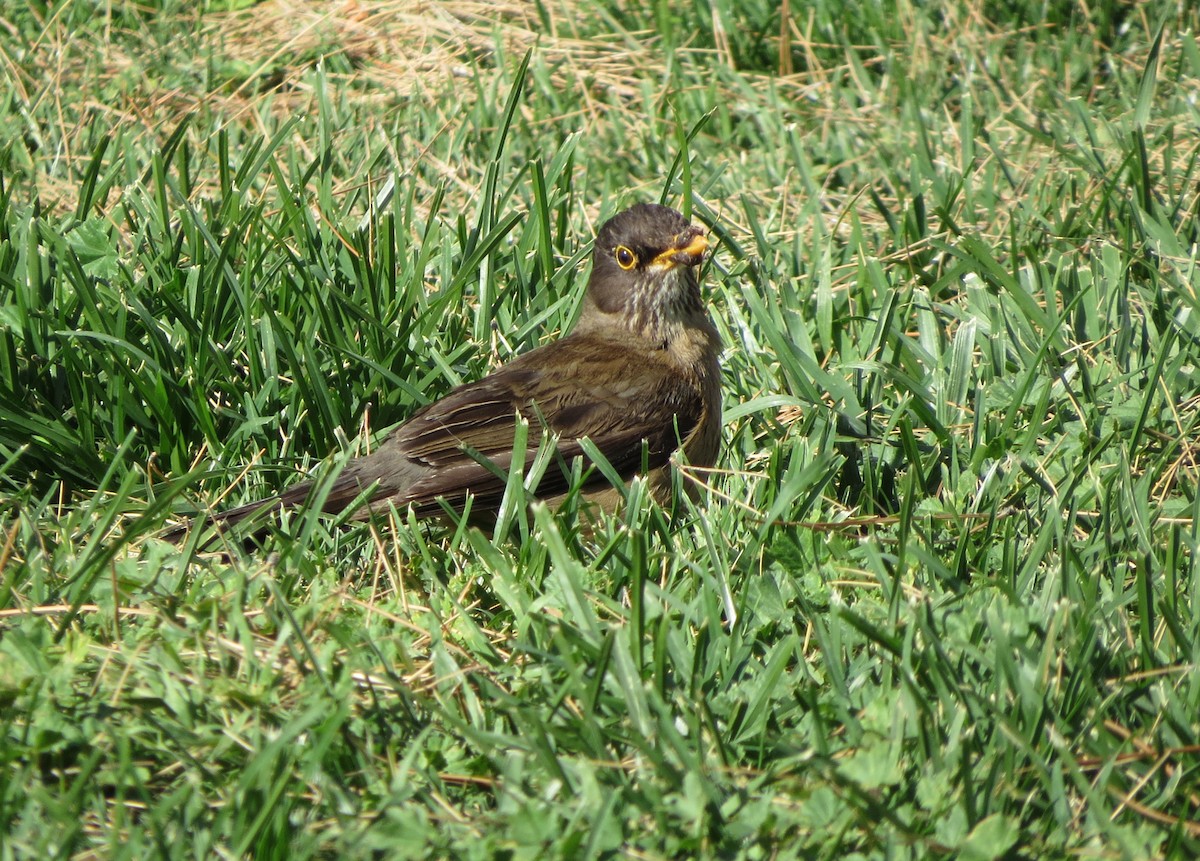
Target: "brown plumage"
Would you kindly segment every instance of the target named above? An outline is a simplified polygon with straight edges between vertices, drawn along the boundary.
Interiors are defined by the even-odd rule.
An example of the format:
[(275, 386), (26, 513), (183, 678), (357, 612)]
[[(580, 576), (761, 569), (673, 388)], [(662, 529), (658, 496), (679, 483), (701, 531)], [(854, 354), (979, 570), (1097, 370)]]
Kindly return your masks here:
[[(335, 480), (322, 508), (338, 512), (374, 484), (369, 509), (412, 506), (418, 517), (444, 514), (439, 498), (460, 511), (470, 495), (472, 517), (497, 511), (506, 483), (480, 462), (482, 457), (504, 472), (510, 467), (518, 413), (528, 421), (527, 465), (533, 461), (545, 429), (558, 436), (559, 462), (549, 465), (536, 491), (539, 497), (553, 500), (569, 490), (571, 459), (584, 455), (578, 439), (587, 436), (625, 479), (647, 466), (651, 492), (663, 503), (670, 498), (670, 459), (681, 444), (688, 463), (707, 467), (715, 461), (719, 448), (721, 407), (718, 335), (703, 306), (695, 270), (708, 246), (703, 231), (666, 206), (639, 204), (611, 218), (598, 232), (582, 315), (570, 335), (518, 357), (477, 382), (465, 384), (423, 408), (391, 432), (375, 452), (350, 461)], [(312, 487), (305, 481), (273, 497), (214, 515), (216, 522), (232, 524), (261, 511), (304, 504)], [(583, 490), (602, 509), (612, 509), (620, 496), (596, 469)]]

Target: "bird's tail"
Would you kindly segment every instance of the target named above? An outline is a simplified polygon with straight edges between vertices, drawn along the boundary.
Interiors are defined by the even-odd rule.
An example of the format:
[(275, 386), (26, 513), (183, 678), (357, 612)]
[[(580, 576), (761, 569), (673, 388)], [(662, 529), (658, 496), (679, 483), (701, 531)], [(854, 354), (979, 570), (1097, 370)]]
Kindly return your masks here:
[[(179, 543), (195, 529), (211, 525), (221, 534), (236, 531), (239, 539), (253, 541), (261, 539), (269, 530), (270, 520), (273, 515), (286, 509), (299, 508), (310, 502), (315, 503), (314, 494), (322, 489), (320, 480), (302, 482), (278, 494), (216, 513), (197, 516), (185, 524), (171, 528), (160, 536), (171, 543)], [(340, 512), (357, 499), (365, 489), (359, 480), (352, 475), (343, 474), (333, 481), (320, 503), (321, 510), (327, 513)], [(254, 524), (247, 531), (238, 526), (246, 522)], [(206, 545), (212, 538), (204, 540)]]

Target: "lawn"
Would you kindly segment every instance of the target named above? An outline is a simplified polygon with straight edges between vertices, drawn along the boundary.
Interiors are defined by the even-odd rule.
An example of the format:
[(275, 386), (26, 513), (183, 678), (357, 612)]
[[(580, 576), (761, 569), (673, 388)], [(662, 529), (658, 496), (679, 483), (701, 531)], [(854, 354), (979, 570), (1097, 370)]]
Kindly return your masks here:
[[(1200, 107), (1200, 13), (1188, 3), (852, 0), (667, 2), (224, 2), (59, 0), (0, 11), (0, 639), (0, 858), (541, 858), (1116, 859), (1200, 857)], [(635, 201), (664, 201), (713, 228), (704, 293), (724, 342), (724, 445), (701, 498), (662, 510), (632, 481), (623, 511), (587, 531), (575, 511), (526, 500), (518, 481), (496, 532), (394, 512), (365, 523), (299, 511), (281, 517), (261, 544), (163, 541), (167, 528), (336, 469), (422, 405), (569, 329), (579, 312), (595, 228)]]

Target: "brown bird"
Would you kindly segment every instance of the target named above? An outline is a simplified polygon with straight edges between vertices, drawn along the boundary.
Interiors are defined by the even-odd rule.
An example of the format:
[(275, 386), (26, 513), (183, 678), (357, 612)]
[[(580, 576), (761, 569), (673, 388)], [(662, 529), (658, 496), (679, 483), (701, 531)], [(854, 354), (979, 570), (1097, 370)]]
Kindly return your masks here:
[[(664, 504), (671, 496), (670, 460), (679, 448), (690, 465), (711, 466), (717, 457), (721, 428), (720, 339), (702, 303), (696, 271), (709, 244), (703, 232), (670, 207), (640, 203), (603, 223), (595, 241), (592, 270), (580, 319), (569, 335), (524, 354), (480, 380), (460, 386), (395, 428), (373, 453), (350, 461), (335, 480), (321, 507), (328, 512), (340, 511), (373, 486), (367, 511), (392, 504), (401, 509), (411, 505), (418, 517), (444, 514), (439, 498), (460, 512), (470, 496), (472, 517), (496, 512), (502, 501), (519, 416), (528, 422), (526, 465), (532, 462), (545, 432), (555, 435), (558, 458), (547, 468), (536, 490), (537, 496), (555, 503), (569, 490), (571, 459), (585, 456), (579, 438), (588, 438), (625, 480), (646, 467), (650, 492)], [(305, 481), (273, 497), (213, 515), (218, 523), (231, 524), (265, 510), (303, 505), (313, 486)], [(582, 488), (589, 502), (606, 511), (615, 508), (622, 495), (595, 469)]]

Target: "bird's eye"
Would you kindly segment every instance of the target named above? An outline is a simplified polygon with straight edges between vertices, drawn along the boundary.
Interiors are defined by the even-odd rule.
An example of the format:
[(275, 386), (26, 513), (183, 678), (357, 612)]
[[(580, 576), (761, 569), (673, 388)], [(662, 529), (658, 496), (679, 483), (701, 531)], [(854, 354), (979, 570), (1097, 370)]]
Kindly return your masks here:
[(637, 257), (627, 246), (618, 246), (615, 250), (614, 254), (619, 266), (623, 269), (628, 270), (634, 267), (637, 262)]

